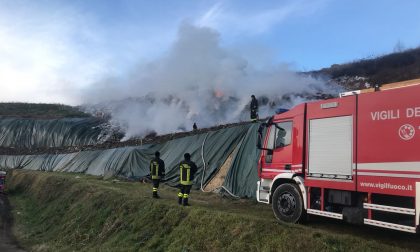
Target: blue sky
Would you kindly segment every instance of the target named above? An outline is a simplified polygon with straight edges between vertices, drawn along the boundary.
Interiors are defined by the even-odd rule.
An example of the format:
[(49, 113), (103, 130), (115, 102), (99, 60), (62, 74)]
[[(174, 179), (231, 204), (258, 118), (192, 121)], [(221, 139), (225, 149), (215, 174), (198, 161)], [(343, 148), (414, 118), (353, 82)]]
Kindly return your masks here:
[(108, 75), (123, 75), (136, 65), (159, 58), (168, 51), (175, 40), (181, 23), (187, 22), (200, 27), (209, 27), (218, 32), (221, 46), (236, 52), (256, 65), (274, 64), (286, 62), (295, 70), (302, 71), (324, 68), (336, 63), (342, 63), (392, 52), (398, 42), (405, 48), (420, 47), (420, 22), (417, 17), (420, 10), (420, 1), (412, 0), (336, 0), (218, 1), (188, 0), (171, 1), (111, 0), (36, 0), (0, 0), (0, 85), (2, 89), (0, 101), (35, 101), (75, 103), (76, 90), (89, 86)]

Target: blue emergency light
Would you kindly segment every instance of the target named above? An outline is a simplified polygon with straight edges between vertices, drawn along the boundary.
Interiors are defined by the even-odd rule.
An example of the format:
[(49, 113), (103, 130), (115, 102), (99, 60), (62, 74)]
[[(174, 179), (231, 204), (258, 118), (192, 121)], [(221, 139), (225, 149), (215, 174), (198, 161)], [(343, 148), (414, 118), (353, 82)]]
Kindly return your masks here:
[(275, 110), (276, 115), (277, 114), (281, 114), (286, 112), (290, 110), (289, 109), (279, 108)]

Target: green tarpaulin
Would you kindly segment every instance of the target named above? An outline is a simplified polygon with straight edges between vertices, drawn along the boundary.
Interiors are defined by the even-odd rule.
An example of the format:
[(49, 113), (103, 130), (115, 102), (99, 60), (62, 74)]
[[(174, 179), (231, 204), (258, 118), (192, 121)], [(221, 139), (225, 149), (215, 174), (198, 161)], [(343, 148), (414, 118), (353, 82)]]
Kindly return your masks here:
[(243, 138), (237, 149), (231, 166), (225, 179), (223, 187), (228, 190), (233, 194), (242, 197), (256, 197), (256, 187), (258, 179), (257, 165), (260, 152), (256, 147), (257, 143), (257, 136), (258, 124), (253, 124), (248, 130), (246, 134)]
[(103, 131), (100, 126), (104, 121), (94, 118), (76, 118), (54, 119), (35, 119), (13, 118), (4, 118), (0, 117), (0, 147), (31, 148), (60, 147), (69, 146), (92, 145), (97, 144), (104, 140)]
[[(36, 155), (0, 156), (0, 167), (10, 169), (24, 169), (69, 172), (77, 172), (102, 176), (120, 176), (136, 178), (145, 176), (149, 174), (149, 163), (155, 151), (160, 150), (162, 159), (166, 162), (166, 172), (165, 183), (175, 187), (178, 183), (178, 165), (186, 151), (192, 154), (192, 159), (197, 165), (199, 169), (195, 181), (195, 187), (199, 188), (203, 184), (207, 184), (233, 151), (234, 159), (224, 183), (225, 189), (240, 197), (255, 197), (257, 177), (257, 164), (258, 152), (256, 148), (257, 124), (248, 124), (171, 140), (162, 144), (153, 144), (140, 146), (126, 147), (105, 150), (85, 151), (67, 154), (50, 154)], [(204, 168), (203, 159), (205, 163), (205, 174), (203, 174)]]

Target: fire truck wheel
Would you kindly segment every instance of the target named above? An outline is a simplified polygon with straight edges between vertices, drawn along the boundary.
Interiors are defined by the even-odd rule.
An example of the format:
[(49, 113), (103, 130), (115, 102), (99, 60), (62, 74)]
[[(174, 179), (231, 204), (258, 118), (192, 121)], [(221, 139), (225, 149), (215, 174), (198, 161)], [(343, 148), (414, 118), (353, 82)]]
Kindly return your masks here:
[(293, 184), (285, 183), (276, 188), (272, 198), (272, 205), (273, 211), (275, 215), (278, 220), (290, 223), (295, 223), (299, 222), (302, 218), (303, 214), (303, 201), (297, 185)]

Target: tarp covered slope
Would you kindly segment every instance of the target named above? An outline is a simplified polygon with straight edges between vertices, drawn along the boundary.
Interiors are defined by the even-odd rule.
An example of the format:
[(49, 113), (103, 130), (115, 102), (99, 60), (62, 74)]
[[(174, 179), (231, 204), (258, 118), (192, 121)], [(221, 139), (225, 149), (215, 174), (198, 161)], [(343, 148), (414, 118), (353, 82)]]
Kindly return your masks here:
[(257, 181), (259, 180), (257, 168), (260, 151), (256, 148), (258, 135), (257, 137), (258, 124), (253, 124), (248, 130), (246, 134), (239, 145), (236, 152), (230, 169), (225, 179), (223, 186), (233, 194), (243, 197), (255, 197), (256, 193)]
[[(36, 155), (0, 156), (0, 167), (10, 169), (21, 168), (35, 170), (71, 172), (77, 172), (95, 175), (112, 175), (128, 177), (142, 177), (149, 174), (149, 163), (156, 150), (161, 151), (161, 156), (166, 165), (166, 173), (165, 182), (173, 187), (178, 184), (179, 169), (178, 164), (183, 159), (183, 155), (186, 151), (192, 154), (192, 159), (197, 165), (199, 169), (195, 179), (195, 188), (200, 187), (200, 183), (206, 184), (213, 176), (232, 152), (237, 149), (234, 161), (225, 182), (226, 187), (240, 197), (255, 197), (256, 181), (256, 164), (257, 152), (255, 146), (256, 130), (257, 124), (243, 125), (196, 135), (175, 139), (162, 144), (127, 147), (103, 150), (83, 151), (77, 153)], [(204, 174), (204, 166), (203, 159), (206, 165)]]
[(104, 121), (94, 118), (74, 118), (52, 119), (36, 119), (14, 118), (4, 118), (0, 117), (0, 147), (5, 147), (26, 148), (31, 149), (35, 148), (58, 147), (70, 146), (91, 145), (101, 143), (104, 139), (103, 131), (100, 126)]

